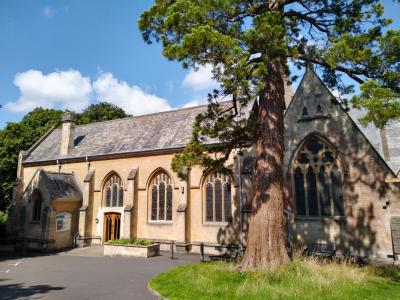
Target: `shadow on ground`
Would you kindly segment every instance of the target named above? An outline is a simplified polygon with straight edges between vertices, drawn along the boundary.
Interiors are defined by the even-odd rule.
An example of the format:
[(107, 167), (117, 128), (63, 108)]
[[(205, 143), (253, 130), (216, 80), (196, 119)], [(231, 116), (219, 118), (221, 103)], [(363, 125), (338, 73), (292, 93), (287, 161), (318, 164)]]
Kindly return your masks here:
[(2, 284), (8, 279), (0, 279), (0, 299), (3, 300), (19, 299), (32, 298), (38, 298), (32, 296), (37, 296), (45, 294), (51, 292), (49, 291), (62, 290), (66, 288), (61, 287), (46, 285), (41, 285), (25, 286), (21, 283), (13, 284)]

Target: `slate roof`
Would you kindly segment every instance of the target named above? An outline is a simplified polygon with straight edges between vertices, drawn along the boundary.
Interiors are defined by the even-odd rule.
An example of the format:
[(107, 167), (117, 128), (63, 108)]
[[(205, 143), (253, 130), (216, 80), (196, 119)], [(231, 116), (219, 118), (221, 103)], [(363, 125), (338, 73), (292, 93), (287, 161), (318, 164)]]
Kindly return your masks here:
[[(192, 135), (192, 126), (197, 114), (207, 111), (207, 105), (193, 107), (146, 115), (76, 126), (74, 147), (68, 156), (60, 156), (61, 132), (61, 128), (55, 129), (47, 136), (43, 138), (25, 158), (23, 163), (50, 161), (67, 158), (80, 158), (129, 153), (136, 153), (160, 150), (176, 149), (184, 147), (190, 139)], [(248, 114), (250, 108), (245, 108), (242, 112), (243, 117)], [(211, 144), (219, 141), (209, 139), (204, 142)]]
[(358, 119), (364, 116), (366, 112), (363, 110), (354, 109), (352, 108), (349, 112), (350, 117), (352, 118), (359, 128), (364, 134), (369, 141), (380, 154), (385, 161), (395, 174), (399, 177), (400, 165), (400, 122), (395, 122), (386, 126), (384, 132), (386, 136), (389, 157), (385, 157), (383, 152), (383, 148), (381, 134), (378, 128), (372, 124), (370, 124), (366, 127), (361, 125)]
[(44, 185), (48, 191), (51, 199), (67, 199), (71, 198), (74, 199), (81, 199), (82, 195), (81, 191), (76, 181), (73, 173), (58, 173), (54, 172), (42, 171), (43, 179), (45, 184)]

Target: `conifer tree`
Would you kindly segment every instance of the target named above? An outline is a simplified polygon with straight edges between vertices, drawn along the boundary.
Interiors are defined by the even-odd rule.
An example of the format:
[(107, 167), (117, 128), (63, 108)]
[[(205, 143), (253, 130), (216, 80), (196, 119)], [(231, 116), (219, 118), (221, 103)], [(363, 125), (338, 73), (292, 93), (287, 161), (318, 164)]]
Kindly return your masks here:
[[(151, 7), (140, 16), (139, 25), (145, 41), (149, 43), (156, 41), (162, 44), (164, 56), (182, 63), (183, 67), (196, 68), (210, 64), (213, 68), (213, 77), (222, 85), (209, 96), (209, 104), (207, 112), (198, 116), (194, 125), (193, 138), (183, 151), (174, 157), (172, 168), (182, 176), (180, 169), (198, 164), (206, 169), (212, 168), (224, 170), (224, 163), (234, 149), (250, 141), (254, 143), (256, 151), (254, 183), (254, 196), (248, 234), (247, 248), (241, 266), (244, 271), (260, 267), (274, 269), (289, 262), (285, 246), (285, 231), (283, 209), (283, 176), (282, 171), (284, 147), (283, 132), (285, 84), (286, 79), (291, 80), (288, 64), (302, 68), (307, 64), (312, 64), (317, 68), (328, 87), (335, 88), (342, 93), (350, 93), (353, 87), (346, 84), (346, 76), (360, 86), (361, 93), (353, 98), (355, 107), (366, 107), (368, 113), (362, 121), (382, 126), (400, 116), (399, 92), (400, 68), (400, 30), (385, 30), (391, 21), (383, 17), (384, 7), (378, 0), (298, 0), (156, 0)], [(240, 117), (243, 108), (256, 100), (257, 106), (254, 121), (244, 122)], [(211, 148), (204, 145), (204, 137), (218, 138), (224, 146)], [(225, 97), (231, 97), (230, 104), (218, 104), (217, 100)]]

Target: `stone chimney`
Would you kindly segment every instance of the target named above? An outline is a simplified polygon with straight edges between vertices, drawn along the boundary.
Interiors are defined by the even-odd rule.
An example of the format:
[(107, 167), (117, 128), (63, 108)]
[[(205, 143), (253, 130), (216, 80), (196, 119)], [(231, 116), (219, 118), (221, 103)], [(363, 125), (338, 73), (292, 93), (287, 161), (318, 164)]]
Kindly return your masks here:
[(74, 145), (75, 122), (75, 115), (74, 113), (67, 110), (63, 113), (62, 120), (62, 135), (61, 140), (60, 155), (69, 155)]

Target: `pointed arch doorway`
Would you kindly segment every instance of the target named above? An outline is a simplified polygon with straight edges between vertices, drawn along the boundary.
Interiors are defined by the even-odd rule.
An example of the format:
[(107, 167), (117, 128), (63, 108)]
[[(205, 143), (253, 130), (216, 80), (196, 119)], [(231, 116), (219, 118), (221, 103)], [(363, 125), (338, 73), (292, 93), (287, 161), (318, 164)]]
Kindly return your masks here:
[(104, 213), (104, 231), (103, 229), (104, 235), (104, 242), (106, 242), (110, 240), (116, 240), (120, 238), (121, 213), (118, 213), (114, 212)]

